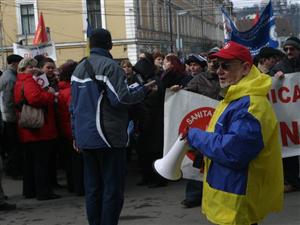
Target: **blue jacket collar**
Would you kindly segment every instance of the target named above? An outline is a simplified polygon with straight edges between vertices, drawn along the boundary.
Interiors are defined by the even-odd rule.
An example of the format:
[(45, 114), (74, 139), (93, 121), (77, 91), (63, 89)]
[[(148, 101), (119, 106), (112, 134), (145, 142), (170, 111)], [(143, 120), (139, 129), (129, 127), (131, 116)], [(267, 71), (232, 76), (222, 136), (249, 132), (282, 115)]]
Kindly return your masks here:
[(94, 54), (98, 54), (102, 56), (108, 57), (109, 58), (113, 58), (109, 51), (105, 49), (101, 48), (92, 48), (90, 51), (91, 55), (93, 52)]

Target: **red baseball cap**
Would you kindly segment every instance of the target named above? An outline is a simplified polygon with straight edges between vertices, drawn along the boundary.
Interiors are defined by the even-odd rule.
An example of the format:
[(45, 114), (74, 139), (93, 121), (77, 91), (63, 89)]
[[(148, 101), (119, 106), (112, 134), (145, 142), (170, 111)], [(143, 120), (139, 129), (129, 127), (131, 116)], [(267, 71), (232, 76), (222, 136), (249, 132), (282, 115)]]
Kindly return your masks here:
[(244, 62), (248, 62), (252, 65), (253, 64), (253, 60), (251, 55), (249, 49), (244, 46), (233, 41), (230, 41), (219, 51), (215, 53), (210, 55), (209, 58), (219, 58), (227, 60), (238, 59)]

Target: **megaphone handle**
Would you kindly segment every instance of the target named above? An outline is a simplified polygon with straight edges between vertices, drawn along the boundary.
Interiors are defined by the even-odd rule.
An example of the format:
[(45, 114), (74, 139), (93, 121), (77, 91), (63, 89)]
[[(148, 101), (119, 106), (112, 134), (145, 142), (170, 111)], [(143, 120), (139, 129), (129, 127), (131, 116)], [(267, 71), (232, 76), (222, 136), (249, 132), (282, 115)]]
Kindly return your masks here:
[(182, 134), (181, 135), (180, 141), (181, 141), (187, 138), (189, 129), (189, 126), (187, 126), (184, 130)]

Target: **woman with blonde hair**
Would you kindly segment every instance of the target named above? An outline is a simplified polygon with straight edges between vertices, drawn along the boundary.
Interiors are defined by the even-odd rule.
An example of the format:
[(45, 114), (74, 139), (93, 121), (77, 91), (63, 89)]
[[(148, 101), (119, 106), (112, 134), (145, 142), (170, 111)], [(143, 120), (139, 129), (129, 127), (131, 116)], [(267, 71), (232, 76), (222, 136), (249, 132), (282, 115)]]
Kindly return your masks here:
[(19, 121), (20, 112), (23, 104), (27, 104), (36, 108), (43, 108), (45, 120), (42, 128), (30, 128), (18, 127), (18, 132), (19, 138), (24, 150), (24, 166), (23, 189), (23, 195), (27, 198), (37, 198), (37, 200), (47, 200), (59, 198), (60, 196), (53, 193), (49, 180), (49, 161), (52, 143), (57, 138), (57, 132), (54, 115), (54, 108), (55, 94), (46, 91), (32, 78), (36, 70), (37, 60), (30, 58), (26, 58), (21, 60), (18, 66), (18, 74), (14, 89), (14, 102), (18, 106), (17, 115)]

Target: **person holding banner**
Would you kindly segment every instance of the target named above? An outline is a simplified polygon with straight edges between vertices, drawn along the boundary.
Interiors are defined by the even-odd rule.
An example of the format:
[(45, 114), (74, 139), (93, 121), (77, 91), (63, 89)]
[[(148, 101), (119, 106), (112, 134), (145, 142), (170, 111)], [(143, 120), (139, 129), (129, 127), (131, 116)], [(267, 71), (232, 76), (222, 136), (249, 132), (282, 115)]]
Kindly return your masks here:
[(285, 56), (283, 52), (277, 49), (269, 47), (264, 47), (262, 48), (261, 48), (259, 53), (255, 58), (257, 59), (258, 63), (257, 62), (257, 67), (262, 73), (269, 74), (273, 67), (282, 60), (283, 57)]
[[(186, 90), (207, 96), (214, 99), (219, 99), (220, 89), (218, 79), (216, 72), (215, 59), (211, 60), (210, 58), (208, 61), (203, 57), (201, 55), (191, 54), (184, 63), (189, 66), (191, 79), (184, 88)], [(184, 207), (189, 208), (200, 206), (202, 201), (203, 182), (197, 180), (187, 179), (186, 187), (185, 192), (185, 199), (181, 203)], [(193, 166), (197, 168), (201, 169), (203, 156), (199, 153), (197, 153), (193, 162)], [(171, 86), (171, 91), (179, 91), (182, 87), (178, 85)], [(208, 55), (215, 53), (220, 49), (218, 48), (212, 48), (208, 53)], [(205, 71), (206, 65), (207, 67), (207, 71)]]
[[(296, 37), (289, 37), (283, 45), (283, 49), (286, 53), (286, 57), (279, 64), (275, 65), (271, 72), (271, 75), (280, 78), (284, 78), (284, 74), (298, 72), (300, 71), (300, 40)], [(285, 181), (284, 191), (287, 192), (300, 191), (299, 164), (299, 156), (293, 156), (293, 157), (283, 158), (284, 177)]]
[(272, 82), (270, 77), (262, 73), (255, 67), (249, 50), (236, 42), (230, 41), (218, 52), (208, 58), (218, 58), (219, 67), (217, 71), (221, 88), (226, 89), (224, 98), (218, 105), (211, 120), (207, 132), (193, 127), (187, 131), (187, 140), (190, 146), (203, 154), (205, 162), (203, 188), (202, 211), (210, 222), (221, 225), (247, 225), (260, 223), (268, 213), (280, 211), (283, 205), (283, 175), (281, 155), (281, 146), (279, 136), (279, 125), (274, 112), (266, 96), (271, 87)]

